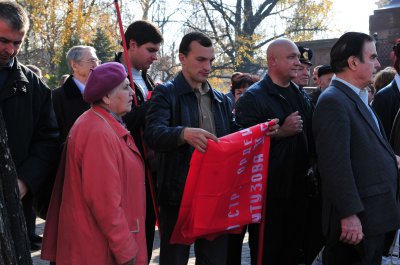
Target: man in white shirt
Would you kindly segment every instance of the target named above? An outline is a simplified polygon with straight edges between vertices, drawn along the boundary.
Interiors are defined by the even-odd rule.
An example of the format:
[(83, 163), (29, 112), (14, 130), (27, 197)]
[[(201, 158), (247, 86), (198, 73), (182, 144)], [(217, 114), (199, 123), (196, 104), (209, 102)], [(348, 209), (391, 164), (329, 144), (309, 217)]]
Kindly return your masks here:
[(330, 86), (319, 98), (313, 117), (313, 130), (317, 155), (317, 159), (321, 182), (322, 210), (322, 218), (323, 230), (327, 238), (323, 256), (323, 264), (328, 265), (366, 264), (375, 265), (381, 264), (386, 234), (400, 228), (400, 207), (398, 195), (398, 179), (399, 157), (395, 156), (385, 136), (384, 130), (378, 119), (368, 103), (368, 94), (366, 87), (373, 82), (373, 75), (380, 66), (373, 38), (367, 34), (355, 32), (348, 32), (341, 36), (331, 50), (331, 66), (335, 74)]
[(62, 142), (65, 142), (66, 138), (68, 135), (69, 131), (76, 120), (83, 112), (89, 109), (89, 105), (83, 100), (82, 95), (83, 94), (86, 82), (92, 69), (99, 65), (100, 62), (93, 47), (80, 45), (81, 46), (73, 46), (67, 53), (66, 57), (71, 74), (70, 75), (62, 86), (52, 91), (53, 105), (60, 131), (60, 137)]
[[(153, 152), (149, 149), (146, 155), (144, 153), (141, 132), (144, 128), (145, 122), (145, 118), (148, 108), (152, 90), (154, 89), (154, 82), (147, 73), (147, 71), (155, 60), (157, 60), (157, 54), (163, 41), (162, 35), (158, 27), (149, 21), (139, 20), (132, 23), (124, 33), (127, 44), (128, 53), (134, 84), (134, 89), (136, 94), (138, 106), (132, 106), (131, 112), (125, 115), (123, 119), (128, 129), (134, 138), (136, 145), (143, 156), (145, 155), (146, 165), (150, 170), (154, 182), (156, 178), (153, 164), (154, 160)], [(149, 185), (146, 177), (146, 238), (149, 262), (151, 258), (155, 227), (155, 215)], [(114, 60), (126, 65), (125, 57), (121, 51)]]

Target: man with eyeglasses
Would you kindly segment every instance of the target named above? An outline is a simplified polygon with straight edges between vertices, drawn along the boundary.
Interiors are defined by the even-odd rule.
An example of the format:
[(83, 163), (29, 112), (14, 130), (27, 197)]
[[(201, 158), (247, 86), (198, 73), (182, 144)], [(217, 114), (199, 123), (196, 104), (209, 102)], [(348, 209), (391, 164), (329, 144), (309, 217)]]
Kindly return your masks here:
[(78, 46), (73, 46), (67, 53), (66, 57), (69, 70), (72, 72), (63, 85), (52, 92), (53, 98), (53, 104), (60, 131), (60, 138), (63, 144), (64, 143), (72, 126), (78, 117), (90, 107), (83, 99), (82, 95), (84, 91), (86, 82), (92, 69), (99, 65), (100, 61), (97, 56), (94, 47), (80, 45)]

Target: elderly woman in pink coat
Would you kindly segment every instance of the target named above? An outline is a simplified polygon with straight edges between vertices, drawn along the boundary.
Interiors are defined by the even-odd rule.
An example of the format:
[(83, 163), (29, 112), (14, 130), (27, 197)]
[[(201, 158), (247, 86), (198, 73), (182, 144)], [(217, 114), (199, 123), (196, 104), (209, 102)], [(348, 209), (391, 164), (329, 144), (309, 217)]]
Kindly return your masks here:
[(47, 218), (42, 253), (42, 258), (47, 260), (56, 261), (57, 265), (84, 265), (93, 264), (100, 265), (129, 264), (142, 265), (147, 264), (147, 260), (145, 236), (145, 203), (144, 164), (139, 152), (129, 132), (123, 124), (121, 117), (131, 110), (133, 92), (126, 77), (125, 68), (119, 63), (106, 63), (92, 70), (87, 82), (83, 96), (85, 101), (92, 104), (91, 108), (80, 116), (72, 128), (68, 137), (64, 157), (58, 173)]

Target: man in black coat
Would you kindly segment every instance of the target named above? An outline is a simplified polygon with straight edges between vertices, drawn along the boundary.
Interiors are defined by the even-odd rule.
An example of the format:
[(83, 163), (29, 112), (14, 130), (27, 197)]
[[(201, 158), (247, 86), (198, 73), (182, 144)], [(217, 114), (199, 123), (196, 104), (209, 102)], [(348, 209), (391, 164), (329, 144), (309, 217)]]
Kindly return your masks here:
[(304, 218), (306, 203), (306, 188), (307, 184), (306, 173), (310, 167), (311, 131), (312, 104), (304, 91), (290, 81), (297, 76), (297, 70), (300, 65), (298, 48), (292, 41), (285, 39), (277, 39), (271, 43), (267, 50), (268, 66), (268, 73), (264, 79), (250, 87), (238, 101), (236, 105), (236, 121), (243, 129), (273, 118), (279, 118), (281, 127), (278, 132), (271, 140), (267, 193), (265, 239), (263, 254), (263, 264), (273, 265), (278, 264), (286, 264), (290, 265), (297, 264), (300, 255), (299, 251), (302, 246), (302, 236), (304, 229)]
[(376, 94), (372, 103), (372, 106), (379, 118), (385, 131), (386, 137), (389, 138), (391, 134), (392, 127), (397, 113), (400, 107), (400, 97), (399, 86), (395, 78), (389, 85), (380, 90)]
[[(179, 58), (182, 65), (182, 72), (171, 81), (159, 86), (155, 89), (148, 113), (144, 137), (149, 146), (155, 150), (158, 159), (157, 174), (159, 187), (160, 217), (159, 223), (162, 233), (161, 239), (160, 260), (161, 265), (173, 264), (178, 265), (188, 264), (190, 246), (177, 244), (170, 244), (169, 241), (177, 219), (192, 152), (196, 149), (201, 152), (205, 152), (207, 145), (207, 139), (218, 141), (217, 137), (226, 135), (232, 132), (232, 123), (231, 102), (225, 95), (211, 88), (207, 80), (214, 57), (214, 52), (211, 40), (202, 33), (193, 32), (184, 36), (179, 47)], [(196, 240), (195, 244), (196, 264), (213, 264), (217, 265), (225, 264), (227, 252), (228, 237), (224, 235), (219, 237), (212, 241), (201, 239)]]
[(69, 132), (77, 118), (90, 107), (82, 98), (86, 82), (92, 69), (99, 65), (99, 61), (94, 48), (89, 46), (74, 46), (67, 52), (66, 56), (68, 67), (71, 72), (71, 74), (62, 86), (52, 91), (54, 109), (60, 130), (60, 140), (64, 143)]
[(32, 197), (46, 180), (57, 165), (57, 157), (59, 149), (58, 142), (59, 134), (52, 104), (51, 93), (47, 86), (30, 70), (18, 62), (16, 57), (29, 26), (29, 20), (23, 8), (12, 1), (0, 1), (0, 102), (8, 135), (8, 143), (18, 176), (18, 184), (27, 223), (28, 232), (30, 237), (34, 236), (34, 230), (35, 222), (32, 210)]
[[(132, 135), (139, 150), (143, 156), (145, 156), (146, 167), (150, 170), (154, 185), (156, 189), (156, 175), (154, 155), (151, 149), (147, 149), (146, 155), (143, 146), (143, 142), (141, 133), (144, 129), (145, 123), (145, 118), (149, 105), (152, 92), (154, 88), (154, 82), (147, 73), (148, 70), (154, 61), (157, 60), (157, 54), (160, 48), (163, 38), (158, 27), (149, 21), (139, 20), (132, 23), (124, 33), (127, 44), (129, 63), (131, 67), (132, 74), (137, 101), (137, 106), (132, 105), (132, 110), (123, 117), (124, 122)], [(149, 263), (151, 261), (155, 229), (156, 219), (150, 188), (150, 184), (146, 177), (146, 238)], [(117, 53), (115, 60), (116, 61), (126, 65), (126, 61), (123, 53)]]
[(386, 138), (384, 128), (368, 104), (368, 93), (366, 89), (367, 85), (372, 83), (373, 74), (380, 67), (373, 38), (363, 33), (349, 32), (341, 36), (331, 50), (331, 66), (336, 75), (328, 89), (321, 95), (315, 110), (313, 120), (313, 128), (318, 159), (318, 168), (320, 172), (322, 184), (323, 214), (323, 229), (328, 238), (323, 256), (323, 265), (365, 264), (374, 265), (380, 264), (385, 240), (385, 234), (400, 227), (399, 181), (398, 176), (399, 157), (395, 156)]

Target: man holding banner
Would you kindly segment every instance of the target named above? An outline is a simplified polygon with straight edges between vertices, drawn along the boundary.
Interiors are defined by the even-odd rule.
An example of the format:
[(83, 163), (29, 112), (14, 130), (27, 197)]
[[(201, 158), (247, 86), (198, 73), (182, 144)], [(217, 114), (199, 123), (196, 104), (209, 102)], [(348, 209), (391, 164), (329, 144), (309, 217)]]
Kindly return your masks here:
[[(149, 146), (155, 150), (159, 164), (157, 168), (157, 172), (159, 187), (161, 242), (160, 257), (160, 264), (170, 264), (179, 265), (188, 263), (190, 246), (168, 243), (178, 217), (179, 209), (192, 152), (196, 149), (205, 153), (208, 138), (217, 142), (219, 137), (231, 133), (233, 129), (232, 125), (231, 102), (225, 95), (211, 88), (207, 80), (214, 57), (214, 52), (211, 40), (204, 34), (197, 32), (193, 32), (184, 36), (179, 47), (179, 59), (182, 65), (182, 72), (173, 80), (157, 87), (154, 93), (147, 116), (147, 121), (144, 134), (145, 139)], [(227, 252), (227, 236), (221, 236), (212, 241), (200, 239), (195, 242), (195, 251), (198, 264), (225, 264)]]
[[(194, 32), (184, 35), (179, 48), (179, 59), (182, 65), (182, 72), (171, 81), (159, 86), (155, 89), (147, 116), (144, 137), (150, 148), (154, 148), (159, 163), (157, 169), (160, 209), (160, 218), (159, 222), (162, 233), (161, 239), (160, 260), (160, 265), (172, 264), (176, 265), (188, 264), (190, 245), (170, 244), (169, 240), (178, 217), (179, 209), (191, 158), (192, 152), (196, 149), (201, 152), (205, 152), (208, 138), (218, 142), (218, 137), (226, 135), (232, 132), (233, 128), (230, 100), (223, 94), (211, 88), (207, 80), (214, 57), (214, 52), (210, 38), (200, 32)], [(195, 241), (196, 264), (225, 264), (227, 252), (227, 236), (221, 236), (213, 240), (199, 239)]]
[[(303, 239), (307, 181), (306, 174), (310, 166), (310, 152), (312, 148), (311, 131), (312, 105), (304, 91), (297, 88), (291, 81), (297, 74), (297, 69), (300, 65), (298, 48), (292, 41), (285, 39), (277, 39), (271, 43), (267, 50), (268, 72), (264, 79), (250, 87), (238, 101), (236, 105), (236, 121), (240, 127), (247, 128), (276, 117), (281, 121), (278, 133), (271, 139), (270, 160), (268, 174), (265, 231), (263, 249), (263, 264), (274, 265), (289, 265), (298, 264), (299, 252)], [(257, 249), (258, 245), (254, 244), (250, 248)], [(251, 253), (258, 253), (253, 249)]]

